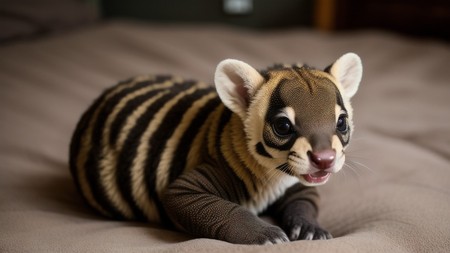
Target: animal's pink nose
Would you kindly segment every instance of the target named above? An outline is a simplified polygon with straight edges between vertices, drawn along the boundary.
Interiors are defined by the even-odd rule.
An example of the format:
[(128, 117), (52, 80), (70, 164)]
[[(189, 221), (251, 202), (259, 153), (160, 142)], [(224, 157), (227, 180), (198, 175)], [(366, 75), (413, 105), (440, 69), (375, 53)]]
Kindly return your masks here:
[(310, 152), (312, 151), (308, 151), (308, 155), (311, 163), (317, 168), (321, 170), (325, 170), (329, 168), (333, 165), (335, 159), (336, 153), (336, 151), (331, 149), (325, 149), (327, 150), (316, 151)]

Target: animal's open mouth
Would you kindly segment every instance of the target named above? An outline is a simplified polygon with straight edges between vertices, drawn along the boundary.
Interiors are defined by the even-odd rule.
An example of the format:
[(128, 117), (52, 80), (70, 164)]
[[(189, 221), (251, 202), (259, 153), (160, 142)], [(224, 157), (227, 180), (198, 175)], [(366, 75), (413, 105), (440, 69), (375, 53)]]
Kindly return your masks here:
[(308, 182), (314, 184), (325, 183), (328, 179), (331, 174), (331, 173), (323, 171), (319, 171), (314, 173), (302, 175), (303, 178)]

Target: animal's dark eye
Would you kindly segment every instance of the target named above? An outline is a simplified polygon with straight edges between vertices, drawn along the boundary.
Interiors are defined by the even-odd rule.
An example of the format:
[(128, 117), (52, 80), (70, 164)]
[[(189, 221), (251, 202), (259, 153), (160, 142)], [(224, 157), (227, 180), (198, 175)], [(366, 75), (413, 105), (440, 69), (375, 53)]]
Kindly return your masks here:
[(272, 125), (274, 131), (278, 136), (282, 137), (286, 137), (286, 136), (291, 134), (292, 132), (292, 126), (290, 120), (286, 117), (277, 117)]
[(339, 132), (344, 133), (346, 133), (348, 130), (347, 115), (345, 114), (341, 114), (338, 119), (336, 126), (336, 128)]

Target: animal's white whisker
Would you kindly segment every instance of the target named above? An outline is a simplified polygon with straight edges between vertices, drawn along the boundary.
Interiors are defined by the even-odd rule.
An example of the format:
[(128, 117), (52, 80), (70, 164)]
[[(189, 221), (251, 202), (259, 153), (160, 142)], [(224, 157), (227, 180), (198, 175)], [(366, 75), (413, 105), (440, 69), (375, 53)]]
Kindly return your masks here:
[(356, 168), (352, 166), (347, 163), (343, 164), (348, 167), (356, 176), (357, 178), (360, 177), (360, 174), (358, 173)]
[(369, 140), (368, 138), (364, 137), (352, 137), (352, 142), (358, 141), (362, 141)]
[(375, 172), (375, 171), (371, 169), (371, 168), (360, 162), (354, 161), (348, 161), (348, 162), (353, 164), (355, 165), (359, 165), (361, 167), (366, 169), (370, 172), (374, 174)]
[[(343, 171), (337, 174), (339, 177), (344, 177), (344, 182), (347, 183), (348, 178), (347, 180), (346, 170), (340, 170)], [(345, 167), (345, 164), (344, 165)]]
[(350, 157), (353, 157), (367, 159), (374, 157), (370, 155), (371, 149), (368, 147), (356, 147), (352, 148), (353, 146), (350, 148), (345, 150), (346, 154)]
[(353, 159), (357, 158), (355, 159), (361, 159), (368, 160), (372, 159), (372, 157), (368, 157), (355, 155), (355, 152), (352, 151), (351, 154), (347, 154), (346, 152), (346, 156), (349, 158)]

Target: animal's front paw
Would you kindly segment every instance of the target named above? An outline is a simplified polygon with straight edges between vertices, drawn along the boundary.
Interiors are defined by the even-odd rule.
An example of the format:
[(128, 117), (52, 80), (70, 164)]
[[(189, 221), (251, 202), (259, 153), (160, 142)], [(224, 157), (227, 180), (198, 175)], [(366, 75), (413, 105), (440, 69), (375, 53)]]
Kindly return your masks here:
[(322, 240), (331, 239), (332, 237), (330, 233), (323, 229), (318, 225), (314, 222), (312, 222), (307, 219), (301, 218), (297, 218), (295, 223), (289, 224), (286, 230), (291, 241), (300, 240)]
[(284, 231), (280, 228), (276, 226), (265, 226), (255, 230), (244, 236), (245, 244), (276, 244), (285, 242), (289, 242), (289, 240), (287, 236)]

